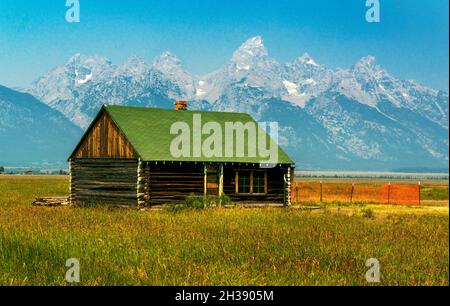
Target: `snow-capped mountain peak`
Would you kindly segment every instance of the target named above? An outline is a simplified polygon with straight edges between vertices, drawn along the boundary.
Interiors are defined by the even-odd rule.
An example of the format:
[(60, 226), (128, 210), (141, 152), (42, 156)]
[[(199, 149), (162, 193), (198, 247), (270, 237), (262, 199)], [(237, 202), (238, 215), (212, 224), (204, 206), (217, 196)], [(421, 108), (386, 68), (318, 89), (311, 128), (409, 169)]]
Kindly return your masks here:
[(283, 83), (287, 90), (287, 94), (283, 95), (283, 99), (301, 107), (305, 106), (308, 100), (319, 95), (329, 88), (333, 80), (333, 72), (324, 66), (317, 63), (308, 53), (305, 53), (293, 61), (284, 64), (282, 72), (285, 80)]
[(376, 58), (374, 56), (370, 55), (362, 57), (362, 58), (357, 62), (355, 66), (363, 66), (368, 67), (373, 66), (376, 62)]
[(132, 68), (140, 67), (148, 65), (143, 58), (140, 57), (136, 55), (131, 55), (122, 65), (122, 66), (126, 66)]
[(119, 76), (122, 75), (140, 77), (146, 73), (147, 73), (150, 68), (150, 67), (142, 58), (135, 55), (131, 55), (126, 61), (117, 67), (114, 74), (115, 76)]
[(321, 66), (315, 62), (315, 61), (309, 54), (305, 52), (302, 56), (299, 57), (293, 62), (297, 64), (309, 65), (316, 66)]
[[(240, 46), (233, 54), (231, 58), (223, 68), (202, 77), (198, 84), (197, 97), (207, 100), (214, 103), (218, 100), (223, 93), (227, 91), (230, 86), (238, 86), (244, 90), (249, 91), (259, 91), (258, 96), (268, 96), (279, 95), (281, 91), (286, 91), (282, 83), (281, 70), (281, 65), (270, 57), (261, 36), (256, 36), (249, 39)], [(231, 105), (223, 108), (224, 110), (230, 109)], [(239, 96), (235, 91), (232, 95)]]
[(253, 50), (260, 50), (266, 53), (267, 53), (267, 51), (264, 45), (264, 44), (263, 40), (261, 36), (257, 36), (250, 38), (242, 44), (238, 50), (239, 51), (245, 51), (249, 52)]
[(253, 45), (257, 47), (264, 47), (263, 40), (261, 36), (256, 36), (247, 40), (245, 44), (248, 45)]
[(262, 38), (260, 36), (256, 36), (249, 39), (243, 44), (239, 48), (239, 49), (235, 51), (232, 57), (231, 62), (236, 64), (238, 67), (238, 69), (249, 70), (251, 66), (259, 62), (268, 60), (268, 52), (264, 45)]
[(67, 61), (65, 65), (71, 64), (72, 63), (76, 63), (82, 61), (84, 57), (81, 53), (76, 53), (70, 57)]
[[(111, 61), (104, 57), (83, 55), (79, 53), (77, 53), (68, 60), (64, 66), (64, 73), (74, 75), (78, 77), (83, 78), (90, 74), (98, 74), (112, 67)], [(57, 70), (53, 72), (58, 72)]]
[(162, 53), (156, 58), (155, 59), (153, 63), (153, 67), (159, 70), (164, 71), (172, 70), (181, 68), (181, 63), (180, 59), (168, 51), (166, 51)]
[(154, 59), (152, 67), (155, 70), (159, 72), (168, 80), (179, 87), (177, 93), (173, 93), (172, 96), (177, 99), (194, 99), (196, 95), (196, 89), (197, 77), (187, 72), (183, 67), (180, 59), (170, 52), (166, 51), (156, 58)]
[(388, 78), (392, 80), (394, 79), (390, 74), (377, 63), (374, 56), (370, 55), (363, 57), (359, 60), (350, 68), (350, 72), (357, 78), (361, 79), (363, 78), (367, 80), (371, 79), (373, 81), (378, 81), (384, 78)]
[(94, 55), (84, 55), (80, 53), (75, 54), (69, 58), (65, 65), (67, 66), (75, 64), (78, 65), (92, 65), (90, 66), (96, 65), (111, 64), (111, 62), (107, 58)]
[(96, 79), (100, 79), (108, 74), (113, 65), (112, 65), (111, 61), (104, 57), (83, 55), (79, 53), (77, 53), (70, 58), (66, 63), (62, 69), (56, 69), (50, 73), (55, 77), (60, 73), (60, 77), (65, 77), (73, 80), (73, 86), (82, 86), (89, 82), (91, 82)]

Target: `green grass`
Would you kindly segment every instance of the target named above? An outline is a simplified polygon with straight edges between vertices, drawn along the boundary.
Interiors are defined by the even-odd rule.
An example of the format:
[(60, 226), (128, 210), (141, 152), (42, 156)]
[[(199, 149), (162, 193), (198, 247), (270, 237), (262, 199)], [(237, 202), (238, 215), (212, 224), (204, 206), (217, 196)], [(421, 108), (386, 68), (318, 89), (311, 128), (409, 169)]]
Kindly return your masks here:
[(449, 199), (449, 190), (448, 186), (435, 186), (429, 185), (431, 186), (424, 186), (421, 190), (421, 197), (423, 200), (442, 201), (448, 201)]
[[(365, 261), (373, 257), (381, 261), (381, 285), (448, 285), (449, 269), (449, 230), (448, 207), (398, 207), (370, 205), (331, 206), (317, 211), (306, 211), (299, 209), (264, 208), (260, 209), (228, 208), (215, 208), (203, 210), (185, 210), (174, 212), (149, 210), (109, 209), (103, 207), (81, 208), (60, 207), (56, 208), (31, 207), (30, 203), (36, 196), (63, 195), (68, 193), (68, 181), (61, 179), (9, 179), (0, 179), (0, 285), (65, 285), (65, 261), (70, 257), (79, 258), (81, 265), (81, 285), (367, 285), (364, 277), (366, 270)], [(372, 210), (371, 217), (367, 218), (367, 209)]]

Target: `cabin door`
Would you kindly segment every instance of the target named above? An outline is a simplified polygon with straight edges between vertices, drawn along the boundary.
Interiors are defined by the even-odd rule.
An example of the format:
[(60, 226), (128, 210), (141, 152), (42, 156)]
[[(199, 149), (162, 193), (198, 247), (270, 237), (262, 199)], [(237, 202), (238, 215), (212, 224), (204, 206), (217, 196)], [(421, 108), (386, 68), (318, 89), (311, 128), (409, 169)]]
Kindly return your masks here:
[(206, 173), (205, 177), (206, 181), (206, 194), (209, 195), (215, 195), (215, 196), (219, 195), (219, 169), (218, 165), (210, 165), (206, 166)]

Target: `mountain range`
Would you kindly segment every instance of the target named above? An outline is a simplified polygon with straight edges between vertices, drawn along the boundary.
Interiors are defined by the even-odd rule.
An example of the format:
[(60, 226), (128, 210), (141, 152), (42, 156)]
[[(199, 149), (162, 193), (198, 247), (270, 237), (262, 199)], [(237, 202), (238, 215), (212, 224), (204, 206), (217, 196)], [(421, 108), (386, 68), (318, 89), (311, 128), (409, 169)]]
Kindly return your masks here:
[(66, 160), (68, 152), (70, 152), (82, 134), (82, 129), (74, 124), (61, 113), (49, 107), (29, 94), (21, 93), (5, 87), (0, 86), (0, 165), (19, 165), (24, 166), (52, 164), (56, 162), (62, 162)]
[(297, 169), (368, 170), (378, 171), (412, 167), (448, 168), (448, 158), (449, 100), (448, 93), (421, 85), (414, 81), (397, 79), (379, 66), (373, 56), (365, 56), (348, 69), (331, 69), (317, 62), (307, 53), (288, 63), (280, 63), (270, 57), (261, 37), (256, 36), (243, 43), (233, 54), (230, 60), (220, 69), (202, 76), (197, 76), (186, 71), (178, 58), (169, 52), (165, 52), (149, 63), (135, 56), (118, 65), (103, 57), (76, 54), (63, 65), (40, 77), (25, 91), (45, 103), (48, 107), (61, 113), (76, 126), (84, 130), (103, 104), (112, 104), (172, 108), (174, 100), (189, 100), (189, 109), (247, 112), (260, 121), (278, 121), (280, 128), (280, 143), (297, 162)]

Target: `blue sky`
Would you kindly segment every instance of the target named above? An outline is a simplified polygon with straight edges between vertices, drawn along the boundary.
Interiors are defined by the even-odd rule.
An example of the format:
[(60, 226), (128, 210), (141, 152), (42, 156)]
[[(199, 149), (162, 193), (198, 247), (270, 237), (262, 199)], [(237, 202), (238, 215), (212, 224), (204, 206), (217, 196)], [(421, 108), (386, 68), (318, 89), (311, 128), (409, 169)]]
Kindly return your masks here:
[(448, 91), (449, 66), (449, 4), (448, 0), (380, 0), (381, 10), (381, 22), (376, 24), (365, 22), (365, 0), (311, 0), (307, 1), (293, 0), (185, 0), (159, 1), (127, 0), (80, 0), (81, 10), (81, 23), (71, 25), (65, 21), (65, 0), (0, 0), (0, 84), (8, 86), (26, 86), (34, 79), (53, 68), (62, 64), (73, 54), (78, 53), (106, 56), (116, 63), (124, 61), (130, 54), (135, 54), (149, 61), (167, 49), (178, 56), (187, 70), (197, 74), (209, 72), (222, 66), (231, 56), (233, 51), (250, 36), (261, 35), (272, 57), (282, 62), (292, 60), (306, 51), (317, 61), (332, 67), (348, 67), (365, 55), (374, 55), (379, 63), (395, 76), (405, 79), (414, 79), (424, 84)]

